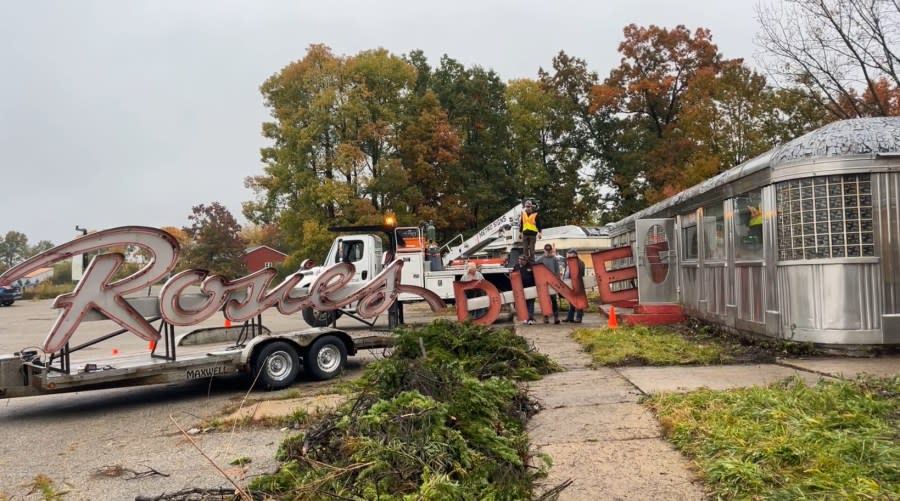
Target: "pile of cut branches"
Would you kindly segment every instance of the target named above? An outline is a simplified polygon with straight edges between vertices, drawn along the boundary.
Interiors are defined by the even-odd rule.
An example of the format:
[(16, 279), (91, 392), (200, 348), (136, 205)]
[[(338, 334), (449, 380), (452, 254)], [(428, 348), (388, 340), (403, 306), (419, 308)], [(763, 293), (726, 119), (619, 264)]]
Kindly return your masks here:
[(529, 468), (529, 446), (523, 423), (537, 408), (516, 382), (525, 379), (534, 379), (558, 369), (551, 360), (529, 348), (526, 341), (508, 331), (438, 320), (429, 326), (400, 329), (393, 356), (370, 365), (362, 379), (355, 384), (356, 395), (334, 413), (323, 417), (306, 432), (285, 440), (278, 453), (283, 464), (278, 473), (256, 479), (249, 488), (255, 493), (278, 498), (303, 499), (530, 499), (534, 480), (544, 474), (544, 469)]

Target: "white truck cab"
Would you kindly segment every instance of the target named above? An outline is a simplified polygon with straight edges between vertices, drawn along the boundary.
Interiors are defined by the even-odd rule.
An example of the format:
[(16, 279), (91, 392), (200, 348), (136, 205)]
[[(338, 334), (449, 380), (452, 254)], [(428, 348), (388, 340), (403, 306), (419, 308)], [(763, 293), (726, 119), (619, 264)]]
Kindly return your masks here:
[[(422, 227), (386, 227), (329, 228), (333, 231), (357, 230), (362, 229), (384, 233), (388, 236), (387, 249), (381, 235), (370, 233), (347, 234), (336, 237), (325, 259), (321, 266), (311, 266), (302, 272), (304, 276), (297, 288), (305, 293), (323, 270), (337, 263), (344, 262), (354, 264), (356, 274), (346, 288), (361, 287), (381, 272), (385, 266), (395, 259), (402, 260), (401, 283), (425, 288), (435, 293), (445, 301), (451, 302), (455, 299), (454, 284), (465, 272), (465, 259), (451, 259), (431, 254)], [(356, 315), (356, 303), (339, 310), (319, 312), (311, 308), (303, 309), (303, 318), (312, 327), (323, 327), (332, 323), (341, 315), (348, 315), (364, 323), (370, 323)], [(482, 265), (481, 271), (484, 276), (502, 290), (509, 290), (509, 268), (501, 262)], [(420, 301), (421, 297), (414, 294), (401, 293), (397, 299), (401, 303)], [(466, 258), (466, 252), (458, 252), (453, 258)], [(432, 263), (436, 258), (440, 263)]]

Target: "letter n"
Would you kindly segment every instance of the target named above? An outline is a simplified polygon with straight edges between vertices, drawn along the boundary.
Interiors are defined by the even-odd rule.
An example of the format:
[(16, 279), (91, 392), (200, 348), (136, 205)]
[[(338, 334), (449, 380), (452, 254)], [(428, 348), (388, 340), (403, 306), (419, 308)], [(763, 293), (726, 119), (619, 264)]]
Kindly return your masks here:
[(567, 300), (571, 307), (582, 310), (587, 308), (587, 299), (582, 281), (577, 272), (569, 275), (573, 275), (571, 288), (544, 265), (539, 264), (534, 266), (535, 283), (540, 301), (542, 312), (548, 312), (552, 311), (552, 306), (548, 286), (553, 288), (556, 292)]
[(520, 272), (516, 271), (510, 273), (510, 277), (516, 312), (517, 317), (520, 321), (524, 322), (528, 320), (528, 314), (524, 290)]

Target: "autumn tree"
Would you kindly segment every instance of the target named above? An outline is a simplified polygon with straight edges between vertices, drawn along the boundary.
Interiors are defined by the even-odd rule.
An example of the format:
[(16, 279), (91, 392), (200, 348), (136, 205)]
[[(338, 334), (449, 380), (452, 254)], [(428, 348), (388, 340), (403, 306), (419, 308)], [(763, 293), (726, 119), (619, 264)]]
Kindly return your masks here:
[(392, 204), (403, 187), (383, 183), (382, 178), (397, 175), (397, 133), (415, 77), (415, 69), (408, 63), (382, 49), (363, 52), (353, 57), (335, 56), (328, 47), (313, 44), (302, 59), (287, 66), (264, 83), (261, 89), (274, 120), (263, 125), (264, 136), (272, 141), (272, 145), (262, 150), (265, 174), (247, 179), (246, 184), (257, 193), (257, 199), (244, 205), (244, 214), (255, 224), (279, 224), (291, 250), (309, 255), (320, 255), (325, 252), (324, 228), (331, 224), (372, 223), (381, 219), (380, 212)]
[(447, 199), (448, 194), (460, 193), (464, 183), (459, 171), (461, 140), (456, 128), (450, 124), (447, 113), (441, 106), (437, 95), (429, 89), (415, 99), (398, 135), (397, 149), (399, 158), (396, 174), (382, 177), (381, 184), (397, 195), (393, 208), (403, 220), (412, 223), (431, 220), (442, 230), (453, 226), (455, 221), (464, 219), (459, 212), (463, 205)]
[[(191, 239), (183, 229), (171, 226), (162, 226), (160, 229), (175, 238), (179, 246), (181, 257), (172, 272), (179, 272), (188, 268), (187, 262), (184, 257), (191, 245)], [(127, 254), (131, 256), (135, 260), (141, 263), (148, 263), (152, 256), (151, 253), (145, 248), (138, 246), (128, 246), (127, 250)]]
[(175, 238), (181, 248), (185, 248), (190, 245), (191, 238), (188, 234), (184, 229), (171, 226), (161, 226), (160, 229)]
[(231, 213), (218, 202), (214, 202), (209, 205), (200, 204), (192, 208), (192, 214), (187, 217), (191, 225), (182, 229), (190, 238), (191, 242), (185, 253), (185, 261), (187, 266), (191, 268), (208, 270), (212, 273), (222, 275), (228, 278), (236, 278), (246, 273), (243, 258), (245, 247), (240, 237), (241, 228)]
[(795, 138), (826, 123), (826, 112), (794, 88), (775, 89), (768, 84), (765, 76), (751, 69), (740, 60), (730, 60), (721, 62), (717, 72), (709, 68), (697, 73), (683, 96), (682, 111), (678, 126), (679, 130), (690, 142), (691, 152), (685, 164), (693, 168), (686, 169), (681, 179), (683, 184), (689, 186), (699, 183), (711, 175), (738, 165), (778, 145)]
[(767, 56), (764, 60), (765, 68), (784, 86), (798, 85), (806, 89), (808, 97), (815, 100), (836, 119), (872, 116), (895, 116), (900, 114), (900, 74), (898, 70), (900, 43), (900, 3), (894, 0), (783, 0), (776, 3), (761, 4), (756, 7), (761, 30), (757, 41)]
[(494, 219), (519, 199), (521, 190), (513, 176), (508, 154), (509, 130), (504, 84), (494, 72), (477, 67), (467, 68), (445, 56), (436, 70), (431, 68), (419, 50), (401, 58), (379, 49), (348, 56), (335, 56), (326, 46), (311, 45), (304, 58), (287, 66), (264, 83), (261, 90), (274, 119), (262, 127), (272, 146), (263, 149), (264, 174), (247, 179), (247, 185), (257, 193), (256, 199), (244, 205), (244, 215), (255, 224), (277, 224), (285, 237), (286, 249), (296, 258), (322, 256), (331, 238), (325, 231), (327, 225), (376, 224), (388, 208), (396, 213), (400, 224), (413, 225), (433, 219), (441, 236), (448, 237)]
[(592, 90), (592, 109), (597, 113), (622, 117), (623, 126), (613, 139), (607, 141), (611, 148), (607, 154), (612, 174), (611, 183), (614, 193), (631, 197), (631, 203), (620, 207), (627, 213), (671, 195), (689, 186), (690, 179), (715, 173), (708, 163), (692, 163), (690, 159), (694, 152), (691, 142), (677, 126), (683, 107), (683, 98), (693, 80), (702, 72), (718, 73), (722, 60), (708, 30), (700, 28), (691, 33), (686, 27), (680, 25), (670, 30), (656, 26), (642, 27), (630, 25), (624, 28), (624, 39), (617, 48), (623, 56), (619, 67), (612, 70), (608, 78)]
[(243, 227), (240, 234), (240, 237), (247, 247), (267, 246), (279, 251), (284, 248), (284, 237), (279, 227), (273, 224), (265, 225), (257, 225), (251, 224)]

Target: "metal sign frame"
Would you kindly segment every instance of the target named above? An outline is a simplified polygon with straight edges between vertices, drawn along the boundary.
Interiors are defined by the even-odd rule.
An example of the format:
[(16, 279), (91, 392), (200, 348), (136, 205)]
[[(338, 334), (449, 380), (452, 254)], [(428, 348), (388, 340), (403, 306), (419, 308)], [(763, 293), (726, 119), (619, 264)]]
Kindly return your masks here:
[(677, 273), (677, 247), (675, 235), (675, 221), (672, 217), (665, 219), (643, 219), (635, 221), (635, 260), (637, 268), (638, 294), (639, 304), (678, 304)]

